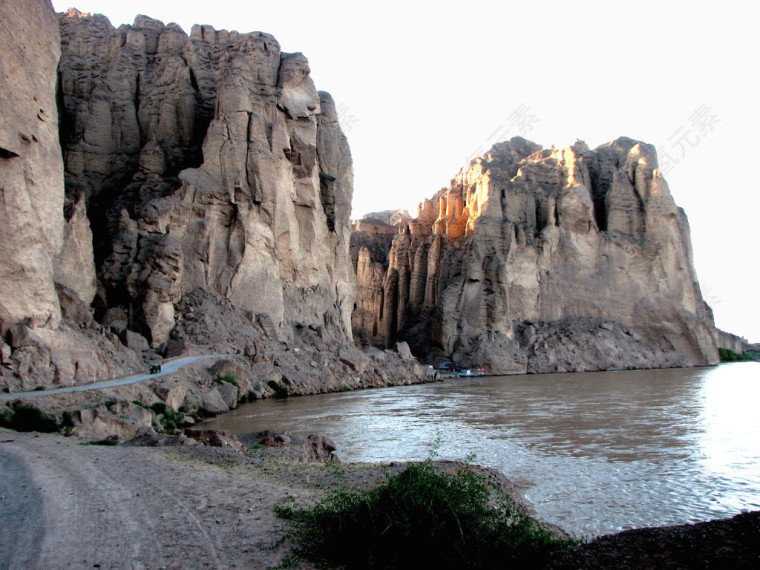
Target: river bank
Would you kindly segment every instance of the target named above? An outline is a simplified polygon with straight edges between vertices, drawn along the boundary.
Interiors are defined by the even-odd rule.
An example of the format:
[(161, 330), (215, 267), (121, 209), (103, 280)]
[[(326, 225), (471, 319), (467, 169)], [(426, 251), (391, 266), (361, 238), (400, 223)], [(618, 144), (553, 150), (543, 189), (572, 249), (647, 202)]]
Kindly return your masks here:
[(32, 428), (42, 431), (41, 425), (56, 425), (59, 430), (97, 439), (114, 436), (121, 440), (132, 439), (140, 427), (152, 426), (157, 430), (171, 432), (176, 428), (188, 427), (201, 420), (234, 410), (242, 403), (264, 399), (341, 392), (353, 390), (436, 382), (434, 372), (418, 363), (405, 343), (400, 343), (395, 350), (369, 349), (363, 352), (353, 347), (343, 347), (329, 359), (318, 348), (302, 341), (293, 347), (281, 343), (266, 350), (235, 353), (229, 345), (220, 353), (210, 353), (208, 348), (195, 347), (180, 358), (166, 360), (164, 372), (156, 374), (136, 374), (117, 379), (104, 379), (78, 385), (47, 387), (41, 385), (25, 390), (4, 385), (0, 398), (0, 426), (17, 429), (12, 419), (19, 408), (40, 410), (38, 416), (47, 418)]
[(760, 389), (756, 381), (760, 366), (756, 363), (731, 363), (712, 368), (493, 377), (454, 380), (424, 385), (254, 402), (203, 423), (205, 427), (243, 433), (272, 427), (295, 434), (328, 433), (337, 444), (345, 461), (356, 462), (412, 461), (427, 458), (432, 443), (440, 438), (442, 457), (461, 458), (474, 453), (478, 462), (508, 475), (542, 518), (556, 523), (574, 535), (592, 537), (635, 528), (693, 523), (760, 509), (760, 452), (756, 443), (760, 419), (753, 409)]

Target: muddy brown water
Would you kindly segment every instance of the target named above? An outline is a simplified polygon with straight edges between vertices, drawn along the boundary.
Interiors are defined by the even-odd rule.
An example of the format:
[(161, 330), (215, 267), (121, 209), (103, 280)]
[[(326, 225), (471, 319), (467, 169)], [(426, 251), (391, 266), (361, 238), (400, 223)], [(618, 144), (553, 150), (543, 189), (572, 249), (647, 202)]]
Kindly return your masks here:
[(335, 440), (342, 461), (420, 460), (429, 456), (434, 442), (440, 438), (439, 457), (459, 460), (474, 452), (477, 463), (495, 467), (518, 485), (541, 519), (558, 524), (576, 536), (593, 536), (631, 528), (701, 521), (734, 515), (745, 509), (760, 510), (760, 362), (722, 364), (714, 368), (491, 377), (447, 380), (438, 384), (378, 389), (254, 402), (204, 424), (209, 427), (229, 429), (239, 433), (270, 428), (301, 435), (320, 432)]

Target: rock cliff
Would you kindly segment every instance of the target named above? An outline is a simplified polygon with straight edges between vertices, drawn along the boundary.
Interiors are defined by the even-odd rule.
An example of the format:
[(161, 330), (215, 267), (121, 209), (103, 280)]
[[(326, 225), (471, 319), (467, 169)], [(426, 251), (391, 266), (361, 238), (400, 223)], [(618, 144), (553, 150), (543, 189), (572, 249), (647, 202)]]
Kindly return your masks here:
[(0, 102), (0, 240), (3, 250), (0, 261), (0, 328), (3, 335), (15, 324), (27, 319), (35, 325), (57, 326), (61, 315), (53, 280), (54, 260), (62, 246), (64, 229), (63, 210), (63, 165), (58, 138), (58, 115), (56, 103), (56, 68), (60, 52), (58, 25), (48, 2), (3, 2), (0, 8), (0, 76), (3, 86), (3, 95)]
[[(349, 255), (350, 209), (353, 186), (351, 154), (330, 95), (316, 90), (304, 55), (282, 53), (274, 37), (260, 32), (242, 34), (195, 25), (189, 36), (177, 26), (138, 15), (133, 25), (114, 29), (106, 18), (72, 10), (56, 17), (48, 0), (32, 0), (22, 8), (12, 3), (0, 4), (1, 71), (5, 84), (0, 131), (0, 189), (3, 193), (0, 298), (0, 382), (5, 392), (84, 382), (145, 369), (147, 361), (189, 353), (239, 353), (242, 357), (210, 367), (186, 371), (171, 380), (137, 388), (131, 399), (209, 414), (224, 412), (244, 399), (423, 381), (428, 377), (403, 344), (397, 352), (360, 351), (353, 345), (350, 320), (356, 285)], [(80, 415), (84, 423), (135, 428), (146, 411), (132, 406)], [(214, 379), (229, 374), (238, 387)], [(121, 416), (134, 412), (139, 421), (126, 423)], [(42, 401), (47, 408), (62, 404), (60, 399)], [(99, 395), (82, 396), (92, 407)]]
[(717, 329), (717, 347), (720, 348), (727, 349), (735, 353), (740, 355), (750, 350), (757, 350), (757, 345), (752, 345), (744, 338), (722, 330)]
[(88, 223), (81, 203), (72, 204), (69, 225), (64, 220), (64, 180), (56, 96), (56, 73), (60, 52), (60, 37), (57, 19), (48, 0), (35, 0), (31, 2), (3, 2), (0, 6), (0, 73), (3, 83), (3, 96), (0, 102), (0, 242), (0, 328), (3, 338), (0, 342), (0, 383), (19, 389), (31, 389), (37, 386), (81, 382), (129, 370), (140, 364), (137, 355), (125, 348), (112, 333), (94, 323), (89, 308), (78, 299), (94, 288), (94, 276), (80, 260), (92, 258)]
[(282, 339), (292, 339), (294, 326), (318, 326), (337, 341), (349, 339), (354, 287), (348, 252), (350, 204), (353, 190), (351, 156), (330, 95), (316, 91), (304, 55), (282, 53), (276, 40), (268, 34), (218, 31), (206, 26), (195, 26), (188, 37), (178, 26), (139, 16), (133, 25), (113, 29), (105, 18), (71, 11), (61, 17), (62, 49), (60, 76), (64, 154), (66, 158), (66, 202), (73, 212), (82, 199), (86, 202), (94, 237), (94, 264), (101, 286), (94, 304), (125, 319), (155, 347), (167, 341), (176, 323), (175, 303), (198, 287), (221, 294), (238, 307), (269, 316)]
[[(416, 219), (393, 226), (379, 222), (361, 221), (353, 238), (352, 253), (357, 271), (358, 297), (353, 319), (356, 343), (386, 345), (406, 339), (417, 355), (455, 360), (467, 366), (482, 366), (493, 372), (545, 372), (712, 364), (718, 361), (712, 313), (702, 298), (693, 267), (688, 223), (684, 212), (676, 206), (658, 167), (654, 146), (622, 137), (591, 151), (583, 141), (565, 149), (545, 148), (518, 137), (499, 144), (458, 173), (449, 186), (421, 204)], [(390, 247), (383, 247), (377, 237), (395, 231)]]

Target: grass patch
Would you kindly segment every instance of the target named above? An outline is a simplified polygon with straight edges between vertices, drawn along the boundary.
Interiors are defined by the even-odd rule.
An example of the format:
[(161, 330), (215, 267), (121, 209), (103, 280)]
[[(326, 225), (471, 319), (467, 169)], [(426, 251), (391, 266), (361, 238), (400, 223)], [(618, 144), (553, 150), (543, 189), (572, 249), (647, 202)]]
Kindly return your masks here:
[(467, 462), (453, 474), (437, 474), (432, 458), (420, 463), (412, 464), (402, 473), (388, 477), (382, 485), (369, 491), (347, 488), (339, 488), (329, 491), (323, 500), (312, 506), (297, 506), (292, 498), (276, 507), (275, 514), (289, 520), (288, 538), (293, 540), (296, 547), (283, 563), (290, 566), (303, 558), (322, 565), (360, 568), (503, 568), (512, 565), (533, 567), (539, 565), (550, 551), (566, 547), (568, 543), (551, 535), (542, 525), (532, 518), (505, 493), (492, 493), (482, 476)]

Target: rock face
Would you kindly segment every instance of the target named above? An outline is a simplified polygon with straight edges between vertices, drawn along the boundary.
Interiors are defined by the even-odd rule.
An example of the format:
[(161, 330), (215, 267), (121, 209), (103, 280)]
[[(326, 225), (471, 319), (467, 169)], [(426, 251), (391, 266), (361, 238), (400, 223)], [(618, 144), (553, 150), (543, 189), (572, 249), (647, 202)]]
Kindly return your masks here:
[[(348, 249), (352, 175), (351, 154), (330, 95), (316, 91), (304, 55), (282, 53), (275, 39), (264, 33), (237, 34), (196, 25), (188, 37), (179, 27), (139, 16), (133, 25), (114, 29), (105, 17), (85, 15), (73, 10), (56, 18), (48, 1), (34, 0), (23, 8), (2, 4), (2, 74), (5, 84), (0, 131), (3, 207), (0, 295), (0, 381), (7, 392), (78, 383), (144, 369), (148, 361), (195, 351), (246, 354), (222, 367), (179, 373), (171, 385), (160, 382), (141, 399), (177, 410), (202, 410), (207, 414), (225, 412), (244, 399), (424, 381), (429, 377), (416, 362), (394, 352), (359, 351), (352, 342), (350, 321), (355, 285)], [(99, 422), (108, 416), (119, 414), (103, 409)], [(235, 385), (218, 380), (233, 377)]]
[(304, 55), (282, 53), (274, 37), (263, 33), (240, 34), (196, 25), (188, 37), (178, 26), (139, 16), (133, 25), (114, 29), (105, 18), (71, 11), (61, 17), (62, 52), (60, 74), (67, 208), (74, 212), (84, 199), (94, 238), (94, 264), (100, 284), (95, 302), (99, 319), (107, 308), (123, 311), (129, 328), (142, 333), (155, 348), (169, 340), (176, 321), (175, 304), (198, 287), (221, 295), (240, 308), (269, 317), (281, 340), (292, 339), (295, 327), (322, 327), (324, 334), (344, 343), (351, 338), (350, 317), (354, 299), (353, 274), (348, 254), (352, 171), (350, 152), (330, 95), (316, 91)]
[(0, 332), (5, 340), (0, 343), (0, 384), (14, 390), (89, 381), (139, 367), (139, 359), (106, 330), (93, 322), (89, 302), (94, 294), (94, 272), (90, 271), (92, 248), (88, 222), (81, 202), (71, 204), (68, 225), (64, 216), (64, 168), (59, 141), (59, 124), (56, 98), (57, 66), (60, 53), (59, 25), (49, 0), (33, 0), (29, 2), (3, 2), (0, 6), (0, 73), (4, 86), (0, 109), (0, 244)]
[(356, 342), (390, 346), (400, 338), (409, 342), (416, 354), (449, 359), (495, 372), (544, 372), (710, 364), (718, 361), (711, 310), (702, 299), (693, 266), (686, 214), (674, 204), (667, 185), (659, 171), (654, 147), (625, 137), (591, 150), (582, 141), (566, 149), (545, 149), (519, 137), (497, 145), (457, 174), (451, 185), (420, 205), (417, 219), (401, 225), (388, 250), (378, 246), (378, 222), (369, 228), (357, 227), (351, 251), (357, 267), (358, 295), (354, 321)]
[(34, 325), (57, 326), (61, 316), (53, 278), (54, 260), (62, 246), (64, 225), (63, 210), (63, 165), (58, 137), (58, 114), (56, 104), (56, 69), (60, 51), (58, 26), (49, 1), (37, 0), (29, 2), (3, 2), (0, 7), (0, 79), (4, 87), (0, 105), (0, 243), (3, 251), (0, 257), (0, 331), (4, 336), (16, 323), (29, 319)]

